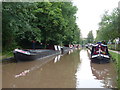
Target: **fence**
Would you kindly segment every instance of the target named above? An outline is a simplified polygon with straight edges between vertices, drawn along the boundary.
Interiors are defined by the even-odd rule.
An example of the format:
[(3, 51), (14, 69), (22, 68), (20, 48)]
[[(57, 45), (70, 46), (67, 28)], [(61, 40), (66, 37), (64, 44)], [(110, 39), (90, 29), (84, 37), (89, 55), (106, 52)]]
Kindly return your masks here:
[(109, 44), (108, 47), (109, 49), (114, 50), (120, 51), (120, 44)]

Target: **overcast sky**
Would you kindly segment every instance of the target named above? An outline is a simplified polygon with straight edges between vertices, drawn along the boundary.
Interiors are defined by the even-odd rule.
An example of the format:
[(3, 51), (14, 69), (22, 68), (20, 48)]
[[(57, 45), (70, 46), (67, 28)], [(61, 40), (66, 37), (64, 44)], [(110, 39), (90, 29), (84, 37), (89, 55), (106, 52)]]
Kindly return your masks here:
[(74, 4), (77, 6), (78, 10), (77, 14), (76, 14), (78, 18), (77, 19), (77, 23), (79, 27), (81, 30), (82, 35), (84, 38), (88, 36), (87, 35), (90, 30), (93, 30), (94, 37), (95, 36), (97, 35), (95, 34), (97, 29), (98, 29), (98, 23), (100, 22), (101, 18), (101, 17), (104, 13), (105, 10), (109, 10), (111, 12), (114, 8), (118, 7), (118, 3), (120, 0), (73, 0)]

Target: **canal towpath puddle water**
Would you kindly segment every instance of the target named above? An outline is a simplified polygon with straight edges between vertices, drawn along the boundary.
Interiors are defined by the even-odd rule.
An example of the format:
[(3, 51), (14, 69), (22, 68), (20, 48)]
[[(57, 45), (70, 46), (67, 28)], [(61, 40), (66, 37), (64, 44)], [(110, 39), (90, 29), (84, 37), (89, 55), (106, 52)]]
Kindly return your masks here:
[(115, 72), (114, 66), (112, 63), (104, 64), (99, 64), (91, 63), (86, 50), (82, 50), (80, 51), (75, 51), (71, 53), (61, 56), (61, 55), (43, 60), (44, 61), (38, 60), (37, 60), (29, 62), (25, 62), (11, 63), (2, 65), (3, 69), (2, 67), (2, 87), (5, 88), (112, 88), (116, 87), (116, 79), (115, 79), (117, 76)]

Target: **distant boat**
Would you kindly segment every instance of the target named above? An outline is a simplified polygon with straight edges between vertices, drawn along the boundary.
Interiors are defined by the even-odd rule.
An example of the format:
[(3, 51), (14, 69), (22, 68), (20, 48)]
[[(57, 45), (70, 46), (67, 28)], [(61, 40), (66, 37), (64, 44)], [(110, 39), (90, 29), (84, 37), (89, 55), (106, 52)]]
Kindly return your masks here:
[(14, 58), (18, 61), (27, 61), (39, 59), (44, 57), (56, 55), (60, 54), (60, 51), (59, 51), (55, 50), (57, 51), (53, 50), (46, 50), (42, 49), (44, 50), (40, 49), (34, 49), (36, 50), (30, 49), (32, 50), (28, 49), (30, 50), (15, 49), (13, 52), (14, 54)]
[(108, 51), (107, 45), (101, 43), (97, 43), (97, 44), (92, 45), (91, 56), (91, 61), (94, 62), (102, 63), (106, 62), (110, 62), (110, 55)]

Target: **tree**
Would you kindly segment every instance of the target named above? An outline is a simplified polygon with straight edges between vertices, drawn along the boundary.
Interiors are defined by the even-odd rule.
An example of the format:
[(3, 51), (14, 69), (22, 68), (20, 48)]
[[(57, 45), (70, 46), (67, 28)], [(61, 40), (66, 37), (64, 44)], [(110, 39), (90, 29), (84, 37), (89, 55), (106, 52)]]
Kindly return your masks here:
[(87, 41), (88, 43), (92, 43), (94, 39), (92, 31), (93, 30), (89, 31), (88, 35), (87, 36)]
[(71, 2), (3, 2), (3, 13), (2, 11), (3, 16), (2, 20), (3, 36), (3, 49), (14, 49), (14, 48), (19, 46), (23, 48), (30, 47), (32, 42), (31, 42), (32, 40), (36, 41), (41, 42), (44, 44), (53, 44), (51, 45), (58, 44), (64, 44), (62, 45), (73, 43), (79, 43), (80, 41), (80, 31), (76, 23), (76, 19), (75, 14), (77, 10), (78, 9), (74, 6), (73, 6)]
[(108, 14), (108, 11), (105, 12), (102, 18), (100, 23), (99, 24), (99, 30), (98, 31), (96, 40), (106, 40), (106, 41), (110, 40), (114, 40), (115, 38), (119, 38), (120, 36), (120, 10), (117, 8), (115, 8), (111, 14)]
[(33, 14), (33, 10), (36, 8), (36, 4), (21, 2), (23, 3), (17, 2), (7, 2), (5, 3), (4, 1), (3, 5), (3, 9), (2, 14), (3, 14), (2, 21), (2, 27), (3, 33), (2, 31), (3, 37), (2, 39), (3, 43), (3, 49), (6, 48), (13, 48), (11, 47), (15, 48), (16, 45), (21, 45), (19, 46), (23, 45), (23, 46), (29, 42), (34, 39), (38, 41), (40, 41), (41, 37), (40, 39), (40, 32), (36, 26), (35, 25), (36, 18)]

